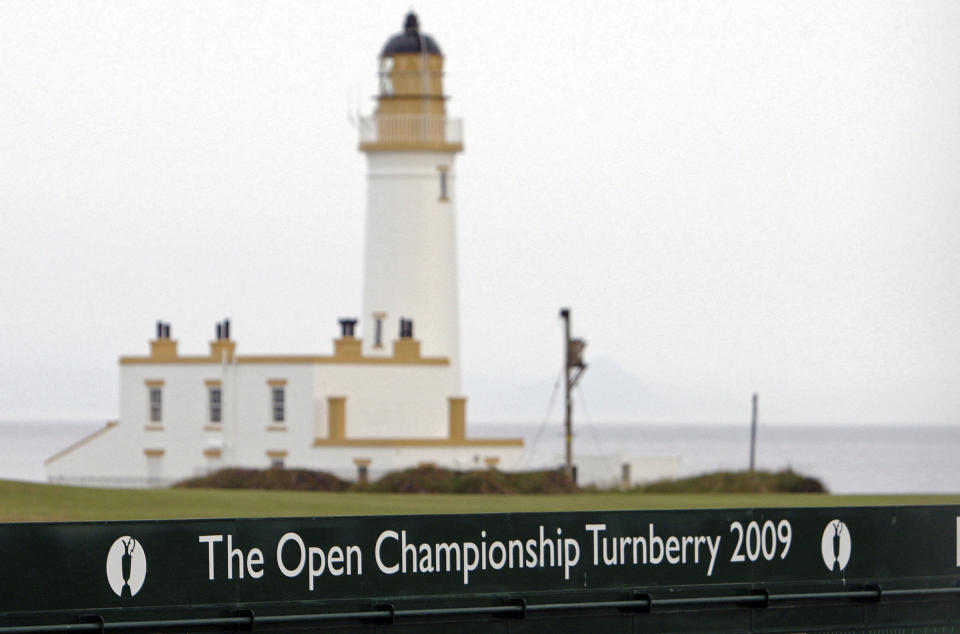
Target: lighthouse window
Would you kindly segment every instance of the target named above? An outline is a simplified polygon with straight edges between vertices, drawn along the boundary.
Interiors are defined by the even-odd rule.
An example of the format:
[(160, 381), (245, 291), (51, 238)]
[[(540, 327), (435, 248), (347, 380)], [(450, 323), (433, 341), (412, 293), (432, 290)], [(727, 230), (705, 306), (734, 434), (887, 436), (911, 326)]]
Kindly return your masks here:
[(222, 415), (222, 397), (221, 388), (217, 387), (211, 387), (208, 392), (209, 398), (209, 422), (214, 423), (220, 423)]
[(383, 321), (382, 317), (376, 317), (374, 324), (374, 341), (373, 346), (377, 348), (382, 347), (382, 339)]
[(394, 93), (394, 88), (391, 75), (394, 64), (394, 57), (383, 57), (380, 61), (380, 91), (383, 96), (392, 96)]
[(439, 170), (439, 180), (440, 192), (439, 201), (448, 201), (448, 184), (447, 173), (446, 167), (440, 167)]
[(149, 410), (150, 422), (162, 422), (162, 389), (159, 387), (149, 387)]
[(285, 422), (285, 391), (284, 387), (271, 387), (272, 417), (273, 422)]

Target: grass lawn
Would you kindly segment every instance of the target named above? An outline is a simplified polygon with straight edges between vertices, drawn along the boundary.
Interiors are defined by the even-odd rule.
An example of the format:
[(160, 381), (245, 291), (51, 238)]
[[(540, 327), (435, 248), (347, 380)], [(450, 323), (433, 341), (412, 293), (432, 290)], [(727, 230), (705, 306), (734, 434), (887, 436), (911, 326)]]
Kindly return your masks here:
[(677, 494), (585, 493), (566, 495), (472, 495), (345, 493), (203, 489), (124, 490), (82, 488), (6, 481), (0, 481), (0, 522), (43, 521), (91, 521), (190, 518), (455, 513), (720, 508), (951, 504), (960, 504), (960, 495), (863, 495), (791, 494)]

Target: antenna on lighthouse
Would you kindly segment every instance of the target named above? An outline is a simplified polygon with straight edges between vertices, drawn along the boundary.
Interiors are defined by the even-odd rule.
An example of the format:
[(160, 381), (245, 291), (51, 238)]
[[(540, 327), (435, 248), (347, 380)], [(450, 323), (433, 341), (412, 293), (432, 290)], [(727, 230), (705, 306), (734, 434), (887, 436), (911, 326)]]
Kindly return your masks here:
[(359, 111), (354, 94), (355, 91), (348, 88), (346, 96), (347, 106), (347, 118), (348, 122), (352, 127), (356, 128), (358, 127)]

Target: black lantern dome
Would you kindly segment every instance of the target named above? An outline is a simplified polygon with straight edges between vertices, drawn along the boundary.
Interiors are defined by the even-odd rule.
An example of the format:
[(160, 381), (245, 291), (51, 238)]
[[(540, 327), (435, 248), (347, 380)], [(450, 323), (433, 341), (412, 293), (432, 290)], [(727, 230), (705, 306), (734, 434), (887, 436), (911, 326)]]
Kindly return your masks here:
[(430, 35), (421, 34), (419, 30), (419, 22), (416, 14), (411, 11), (406, 16), (404, 22), (404, 31), (391, 37), (387, 42), (381, 52), (380, 57), (405, 53), (419, 53), (425, 50), (429, 54), (442, 55), (439, 47)]

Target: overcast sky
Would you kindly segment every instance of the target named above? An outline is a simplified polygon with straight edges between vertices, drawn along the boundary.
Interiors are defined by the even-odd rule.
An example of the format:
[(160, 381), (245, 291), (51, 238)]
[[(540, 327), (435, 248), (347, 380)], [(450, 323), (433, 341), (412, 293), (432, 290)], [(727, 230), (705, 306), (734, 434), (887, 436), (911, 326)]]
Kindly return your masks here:
[[(734, 421), (748, 418), (750, 393), (759, 392), (765, 422), (960, 422), (960, 2), (762, 2), (417, 2), (421, 24), (445, 52), (450, 113), (464, 118), (466, 151), (458, 160), (457, 204), (464, 378), (471, 420), (530, 420), (542, 417), (561, 362), (559, 307), (572, 307), (574, 332), (589, 341), (583, 398), (603, 421)], [(377, 54), (411, 5), (405, 2), (0, 2), (0, 419), (110, 419), (117, 415), (117, 356), (146, 353), (156, 318), (171, 322), (183, 353), (203, 353), (219, 319), (230, 316), (240, 353), (329, 353), (338, 318), (360, 313), (365, 167), (347, 113), (372, 110)]]

